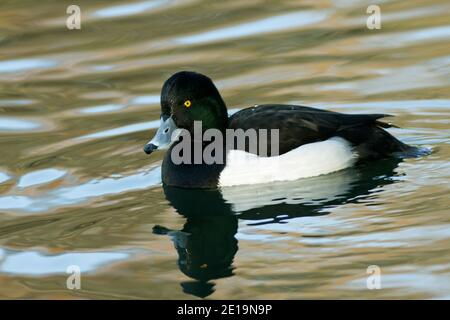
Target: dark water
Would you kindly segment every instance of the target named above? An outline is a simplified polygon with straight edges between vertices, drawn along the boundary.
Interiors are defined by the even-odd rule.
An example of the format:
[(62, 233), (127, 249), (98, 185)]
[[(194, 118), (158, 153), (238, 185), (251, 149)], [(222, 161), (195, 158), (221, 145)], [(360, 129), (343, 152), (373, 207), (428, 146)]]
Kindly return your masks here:
[[(383, 22), (381, 30), (366, 29), (367, 1), (349, 1), (76, 1), (82, 11), (82, 30), (68, 30), (65, 25), (67, 1), (1, 1), (0, 7), (0, 298), (277, 298), (450, 298), (449, 126), (450, 122), (450, 9), (448, 1), (379, 1)], [(182, 69), (196, 70), (213, 77), (230, 109), (246, 107), (258, 103), (298, 103), (351, 113), (389, 113), (397, 116), (391, 120), (403, 129), (390, 130), (404, 142), (433, 149), (429, 156), (401, 161), (388, 160), (319, 177), (294, 182), (203, 191), (162, 188), (160, 181), (161, 151), (148, 158), (141, 149), (154, 133), (159, 119), (159, 91), (165, 78)], [(81, 290), (66, 289), (67, 267), (73, 264), (81, 268)], [(367, 267), (376, 264), (381, 270), (381, 290), (366, 289)]]

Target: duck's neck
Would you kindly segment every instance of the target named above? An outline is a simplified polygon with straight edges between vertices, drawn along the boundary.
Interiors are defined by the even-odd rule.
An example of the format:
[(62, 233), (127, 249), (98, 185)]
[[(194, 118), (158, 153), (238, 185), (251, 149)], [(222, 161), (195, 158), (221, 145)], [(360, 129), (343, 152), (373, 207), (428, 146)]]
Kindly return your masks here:
[[(191, 147), (190, 157), (185, 157), (185, 161), (179, 162), (177, 147), (180, 148), (179, 143), (173, 144), (166, 153), (162, 165), (162, 180), (165, 185), (186, 188), (216, 188), (218, 184), (220, 174), (225, 166), (225, 162), (208, 164), (203, 156), (203, 152), (209, 144), (207, 142), (200, 145), (201, 151), (196, 150), (199, 146), (192, 142)], [(223, 150), (223, 157), (225, 157), (225, 150)], [(200, 158), (198, 152), (202, 152)]]

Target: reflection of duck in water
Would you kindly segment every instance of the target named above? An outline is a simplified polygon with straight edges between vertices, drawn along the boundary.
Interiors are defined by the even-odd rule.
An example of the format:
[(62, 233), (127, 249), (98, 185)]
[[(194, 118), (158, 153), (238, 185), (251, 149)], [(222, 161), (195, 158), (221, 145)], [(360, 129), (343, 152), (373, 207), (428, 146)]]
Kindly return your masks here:
[(232, 275), (232, 263), (238, 248), (235, 236), (238, 224), (238, 219), (231, 209), (231, 205), (225, 203), (220, 193), (216, 190), (207, 190), (183, 189), (164, 186), (164, 190), (166, 197), (174, 208), (188, 219), (181, 231), (172, 231), (160, 226), (155, 226), (154, 232), (171, 235), (179, 256), (178, 263), (180, 270), (189, 277), (199, 281), (181, 283), (184, 291), (202, 297), (209, 295), (213, 292), (213, 284), (207, 282), (212, 279), (228, 277)]
[(196, 280), (181, 283), (185, 292), (204, 298), (214, 292), (214, 284), (209, 280), (233, 276), (232, 262), (238, 249), (236, 235), (238, 227), (238, 219), (253, 220), (257, 223), (275, 223), (296, 217), (328, 214), (330, 208), (339, 205), (354, 202), (373, 194), (377, 188), (394, 182), (395, 169), (399, 161), (391, 160), (379, 161), (376, 165), (348, 169), (330, 175), (305, 179), (278, 185), (271, 184), (255, 186), (205, 190), (195, 189), (186, 189), (164, 186), (165, 196), (178, 213), (184, 216), (187, 220), (182, 230), (177, 231), (158, 226), (154, 226), (154, 233), (171, 235), (179, 256), (178, 263), (180, 270), (189, 277)]

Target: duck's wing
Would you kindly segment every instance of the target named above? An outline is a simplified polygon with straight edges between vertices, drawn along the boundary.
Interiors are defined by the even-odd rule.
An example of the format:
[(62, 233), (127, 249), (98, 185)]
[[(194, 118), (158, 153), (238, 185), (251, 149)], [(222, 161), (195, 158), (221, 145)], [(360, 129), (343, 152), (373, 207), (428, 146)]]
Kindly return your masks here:
[(281, 105), (270, 104), (266, 105), (260, 105), (244, 109), (232, 115), (229, 119), (229, 128), (246, 130), (251, 129), (279, 129), (279, 153), (282, 154), (287, 152), (302, 145), (319, 141), (323, 141), (335, 136), (343, 137), (355, 145), (361, 143), (365, 136), (376, 127), (390, 127), (390, 125), (379, 121), (379, 119), (388, 116), (387, 114), (346, 114), (314, 108), (295, 105)]

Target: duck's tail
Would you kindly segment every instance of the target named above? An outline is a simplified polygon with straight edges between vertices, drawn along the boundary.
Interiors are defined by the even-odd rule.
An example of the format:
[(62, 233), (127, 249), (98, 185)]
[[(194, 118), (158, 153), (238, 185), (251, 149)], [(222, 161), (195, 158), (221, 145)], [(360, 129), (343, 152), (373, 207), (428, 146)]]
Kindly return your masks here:
[(391, 123), (378, 120), (381, 118), (390, 116), (392, 115), (374, 115), (374, 121), (369, 125), (360, 126), (348, 128), (340, 132), (340, 136), (351, 142), (354, 146), (359, 158), (359, 162), (384, 158), (392, 156), (405, 157), (415, 157), (422, 153), (419, 148), (405, 144), (393, 136), (384, 129), (391, 128), (399, 128)]

